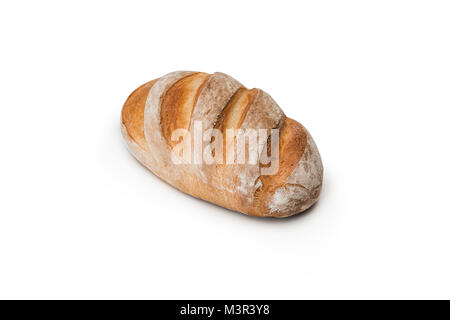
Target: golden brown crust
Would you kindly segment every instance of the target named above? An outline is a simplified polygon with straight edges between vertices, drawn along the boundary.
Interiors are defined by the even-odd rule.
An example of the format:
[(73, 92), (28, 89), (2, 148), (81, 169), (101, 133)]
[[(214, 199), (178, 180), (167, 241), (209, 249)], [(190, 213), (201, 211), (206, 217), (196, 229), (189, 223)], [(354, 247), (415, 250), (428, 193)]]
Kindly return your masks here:
[[(296, 121), (286, 117), (273, 99), (261, 89), (247, 89), (229, 76), (219, 73), (211, 75), (199, 72), (176, 72), (145, 84), (133, 92), (126, 102), (122, 111), (123, 133), (132, 153), (146, 166), (162, 179), (182, 191), (194, 196), (243, 213), (259, 216), (286, 217), (302, 211), (314, 204), (319, 196), (322, 180), (322, 166), (319, 153), (309, 133)], [(198, 120), (225, 133), (227, 128), (258, 129), (280, 129), (279, 170), (273, 175), (263, 175), (260, 164), (220, 164), (204, 165), (187, 164), (175, 165), (170, 159), (170, 154), (174, 144), (170, 138), (175, 129), (190, 129), (194, 120)], [(270, 136), (266, 143), (270, 151)]]
[(124, 105), (122, 112), (122, 122), (126, 129), (128, 134), (132, 140), (136, 142), (142, 149), (148, 150), (147, 143), (145, 139), (144, 130), (144, 121), (143, 123), (145, 105), (147, 96), (154, 83), (159, 79), (155, 79), (144, 84), (139, 87), (131, 93)]
[(252, 89), (240, 88), (233, 96), (227, 104), (220, 115), (216, 124), (214, 128), (221, 131), (223, 135), (223, 153), (224, 158), (223, 161), (225, 164), (225, 157), (227, 150), (231, 147), (234, 142), (234, 136), (232, 141), (227, 141), (226, 132), (227, 129), (240, 129), (249, 110), (257, 94), (257, 89)]
[(200, 91), (204, 84), (207, 80), (209, 75), (205, 73), (196, 73), (183, 78), (175, 83), (165, 94), (162, 100), (161, 109), (161, 124), (163, 135), (170, 147), (174, 146), (175, 142), (171, 140), (172, 132), (178, 129), (189, 129), (192, 112), (198, 97)]
[[(307, 135), (303, 127), (296, 121), (287, 117), (280, 131), (279, 138), (279, 159), (280, 159), (278, 172), (274, 175), (261, 175), (260, 179), (262, 184), (261, 188), (257, 190), (256, 197), (260, 203), (265, 203), (270, 196), (275, 192), (275, 190), (282, 186), (295, 169), (303, 154), (306, 147)], [(270, 147), (270, 140), (268, 144)]]

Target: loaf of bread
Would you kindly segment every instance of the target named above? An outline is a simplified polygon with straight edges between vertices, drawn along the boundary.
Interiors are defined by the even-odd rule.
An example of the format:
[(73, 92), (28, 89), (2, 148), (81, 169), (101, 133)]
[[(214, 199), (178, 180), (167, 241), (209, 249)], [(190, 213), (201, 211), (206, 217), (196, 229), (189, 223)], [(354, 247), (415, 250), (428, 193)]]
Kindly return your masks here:
[[(231, 77), (222, 73), (209, 74), (200, 72), (179, 71), (171, 73), (142, 85), (130, 95), (122, 109), (122, 133), (130, 151), (140, 162), (165, 182), (190, 195), (238, 212), (261, 217), (287, 217), (301, 212), (312, 206), (318, 199), (322, 187), (323, 169), (320, 154), (311, 136), (302, 125), (286, 116), (271, 96), (259, 89), (248, 89)], [(251, 134), (258, 134), (257, 138)]]

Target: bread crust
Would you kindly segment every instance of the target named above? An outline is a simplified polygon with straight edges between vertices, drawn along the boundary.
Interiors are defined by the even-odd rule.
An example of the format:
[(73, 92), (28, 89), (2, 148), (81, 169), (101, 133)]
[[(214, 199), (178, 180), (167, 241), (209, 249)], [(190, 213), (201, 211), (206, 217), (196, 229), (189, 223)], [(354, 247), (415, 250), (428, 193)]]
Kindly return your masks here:
[[(231, 77), (222, 73), (209, 74), (189, 71), (179, 71), (171, 73), (142, 85), (129, 96), (122, 110), (122, 133), (130, 151), (141, 163), (163, 180), (178, 189), (193, 196), (245, 214), (264, 217), (287, 217), (301, 212), (312, 206), (318, 199), (321, 190), (323, 175), (323, 168), (319, 152), (310, 134), (296, 121), (286, 117), (281, 109), (269, 95), (260, 89), (248, 89)], [(263, 175), (262, 166), (259, 161), (255, 164), (188, 163), (176, 164), (171, 160), (171, 152), (175, 144), (171, 139), (172, 132), (178, 128), (191, 130), (196, 121), (200, 121), (204, 129), (219, 128), (223, 132), (230, 127), (238, 129), (280, 129), (279, 168), (275, 175)], [(265, 143), (270, 154), (270, 136)], [(207, 137), (205, 144), (212, 143), (212, 137)]]

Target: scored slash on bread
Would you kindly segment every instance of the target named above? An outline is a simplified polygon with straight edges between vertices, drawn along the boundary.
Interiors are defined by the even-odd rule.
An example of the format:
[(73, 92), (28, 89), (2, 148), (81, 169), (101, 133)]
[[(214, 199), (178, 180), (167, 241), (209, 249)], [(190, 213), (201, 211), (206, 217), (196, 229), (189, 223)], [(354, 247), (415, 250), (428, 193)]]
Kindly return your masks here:
[[(269, 95), (260, 89), (247, 89), (232, 77), (219, 72), (212, 74), (197, 72), (180, 71), (171, 73), (142, 85), (130, 95), (122, 109), (122, 133), (130, 151), (139, 161), (161, 179), (180, 190), (193, 196), (242, 213), (264, 217), (287, 217), (301, 212), (312, 206), (318, 199), (321, 190), (323, 175), (323, 168), (319, 152), (311, 136), (303, 126), (294, 120), (286, 117), (281, 109)], [(270, 151), (270, 129), (279, 129), (279, 169), (274, 175), (262, 175), (263, 164), (174, 164), (171, 160), (171, 152), (177, 142), (171, 139), (172, 133), (177, 129), (191, 130), (196, 121), (201, 121), (204, 129), (216, 128), (225, 134), (226, 129), (269, 129), (269, 135), (265, 145)], [(230, 147), (224, 136), (225, 150)]]

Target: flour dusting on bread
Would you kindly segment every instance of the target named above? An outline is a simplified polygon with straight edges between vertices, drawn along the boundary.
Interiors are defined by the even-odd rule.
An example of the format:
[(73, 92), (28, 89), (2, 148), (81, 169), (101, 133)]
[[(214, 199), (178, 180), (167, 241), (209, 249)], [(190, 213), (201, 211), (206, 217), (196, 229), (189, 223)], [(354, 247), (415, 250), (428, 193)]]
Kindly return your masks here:
[[(160, 178), (176, 188), (193, 196), (245, 214), (266, 217), (287, 217), (306, 210), (316, 202), (320, 194), (323, 176), (323, 167), (318, 149), (309, 133), (305, 134), (300, 124), (286, 117), (282, 110), (271, 96), (260, 89), (248, 89), (231, 77), (222, 73), (210, 74), (187, 71), (177, 71), (153, 81), (151, 88), (147, 85), (148, 94), (141, 90), (134, 91), (125, 104), (122, 117), (122, 133), (130, 151), (140, 162)], [(196, 123), (202, 123), (202, 130), (215, 129), (224, 131), (229, 128), (243, 130), (279, 130), (281, 140), (288, 141), (288, 152), (283, 152), (279, 160), (279, 175), (272, 179), (265, 178), (260, 160), (262, 156), (261, 145), (269, 146), (270, 135), (266, 136), (254, 146), (249, 146), (248, 152), (257, 150), (258, 158), (256, 163), (235, 164), (217, 163), (216, 157), (213, 163), (191, 163), (187, 161), (174, 163), (171, 152), (175, 149), (175, 142), (168, 140), (180, 126), (192, 131)], [(212, 146), (213, 136), (203, 136), (204, 144)]]

